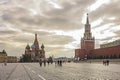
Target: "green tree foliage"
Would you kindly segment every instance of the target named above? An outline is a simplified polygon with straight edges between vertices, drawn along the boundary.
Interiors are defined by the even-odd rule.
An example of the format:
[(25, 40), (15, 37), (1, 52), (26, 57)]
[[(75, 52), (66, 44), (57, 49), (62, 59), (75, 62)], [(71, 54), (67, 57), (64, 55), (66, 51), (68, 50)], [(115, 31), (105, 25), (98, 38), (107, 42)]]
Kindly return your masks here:
[(50, 56), (48, 59), (49, 62), (53, 63), (53, 58)]
[(110, 56), (106, 55), (106, 59), (110, 58), (108, 57)]
[(118, 57), (114, 54), (113, 57), (115, 59)]
[(100, 54), (99, 59), (103, 59), (103, 56), (101, 55)]
[(113, 59), (113, 55), (111, 53), (110, 58), (111, 59)]
[(31, 55), (27, 54), (23, 55), (23, 62), (31, 62)]

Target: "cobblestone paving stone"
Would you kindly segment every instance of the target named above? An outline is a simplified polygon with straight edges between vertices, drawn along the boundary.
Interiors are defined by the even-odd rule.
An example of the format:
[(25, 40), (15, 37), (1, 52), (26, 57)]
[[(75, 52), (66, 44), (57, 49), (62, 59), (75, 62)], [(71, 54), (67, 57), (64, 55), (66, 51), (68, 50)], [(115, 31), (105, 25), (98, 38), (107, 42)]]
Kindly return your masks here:
[(46, 65), (46, 67), (42, 66), (41, 68), (39, 64), (40, 63), (8, 63), (5, 67), (3, 63), (0, 63), (0, 80), (120, 80), (120, 64), (110, 64), (109, 66), (105, 66), (101, 64), (103, 63), (90, 63), (92, 64), (88, 63), (63, 63), (63, 66), (62, 67), (58, 66), (55, 66), (55, 64)]

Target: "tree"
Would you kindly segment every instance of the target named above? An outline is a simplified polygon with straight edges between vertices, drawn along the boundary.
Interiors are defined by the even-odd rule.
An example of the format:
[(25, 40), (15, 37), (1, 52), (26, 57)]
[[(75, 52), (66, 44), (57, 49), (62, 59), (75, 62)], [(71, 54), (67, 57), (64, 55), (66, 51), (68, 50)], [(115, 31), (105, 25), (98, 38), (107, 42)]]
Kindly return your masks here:
[(114, 54), (113, 57), (115, 59), (118, 57)]
[(50, 56), (48, 59), (49, 62), (53, 63), (53, 58)]
[(23, 55), (23, 62), (31, 62), (31, 55), (27, 54)]
[(113, 59), (113, 55), (111, 53), (110, 58), (111, 59)]
[(106, 55), (106, 59), (110, 58), (108, 57), (110, 56)]
[(98, 57), (101, 59), (103, 59), (103, 56), (101, 55)]
[(96, 59), (96, 56), (93, 56), (93, 59)]
[(87, 59), (91, 59), (91, 56), (89, 55), (88, 54)]
[(20, 58), (19, 62), (23, 62), (23, 57), (20, 57)]

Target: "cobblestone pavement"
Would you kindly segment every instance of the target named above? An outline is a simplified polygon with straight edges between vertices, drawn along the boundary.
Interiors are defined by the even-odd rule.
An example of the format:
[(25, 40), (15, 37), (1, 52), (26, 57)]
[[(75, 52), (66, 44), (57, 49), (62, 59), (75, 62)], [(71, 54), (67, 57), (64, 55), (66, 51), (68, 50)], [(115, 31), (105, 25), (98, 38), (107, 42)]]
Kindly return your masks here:
[(120, 64), (110, 64), (109, 66), (105, 66), (101, 64), (103, 63), (90, 63), (92, 64), (88, 63), (63, 63), (63, 66), (62, 67), (58, 66), (55, 66), (55, 64), (46, 65), (46, 67), (42, 66), (41, 68), (39, 65), (39, 63), (8, 63), (5, 67), (3, 63), (0, 63), (0, 80), (120, 80)]

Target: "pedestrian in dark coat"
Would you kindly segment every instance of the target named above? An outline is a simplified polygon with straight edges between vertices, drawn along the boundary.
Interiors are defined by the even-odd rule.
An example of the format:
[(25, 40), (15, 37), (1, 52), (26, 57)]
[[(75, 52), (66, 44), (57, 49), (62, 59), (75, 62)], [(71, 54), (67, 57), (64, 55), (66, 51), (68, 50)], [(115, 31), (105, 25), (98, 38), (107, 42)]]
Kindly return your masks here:
[(40, 68), (42, 65), (42, 59), (39, 60)]
[(109, 60), (106, 60), (107, 66), (109, 65)]
[(49, 60), (47, 60), (48, 65), (49, 67)]
[(59, 63), (60, 66), (62, 66), (62, 60), (60, 60)]
[(44, 58), (44, 68), (46, 65), (46, 60)]

